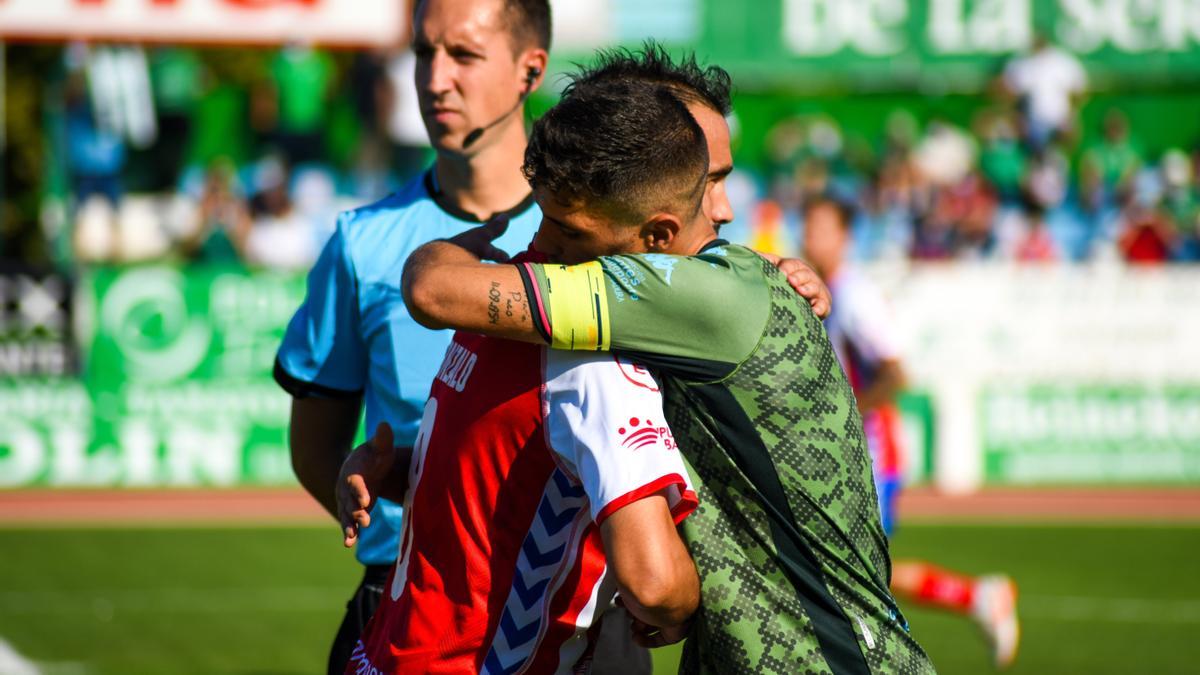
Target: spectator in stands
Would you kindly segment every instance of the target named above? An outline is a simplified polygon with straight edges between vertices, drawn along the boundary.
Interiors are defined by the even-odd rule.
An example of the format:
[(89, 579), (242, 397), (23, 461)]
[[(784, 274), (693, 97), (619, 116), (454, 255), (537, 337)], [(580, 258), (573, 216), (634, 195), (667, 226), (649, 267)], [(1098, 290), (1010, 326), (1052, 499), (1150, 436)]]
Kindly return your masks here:
[(1170, 217), (1176, 229), (1176, 234), (1172, 259), (1183, 262), (1194, 261), (1200, 258), (1200, 203), (1193, 178), (1193, 167), (1189, 157), (1180, 149), (1173, 149), (1165, 153), (1161, 162), (1161, 171), (1165, 189), (1163, 205)]
[(1036, 204), (1031, 204), (1026, 213), (1027, 218), (1026, 229), (1020, 240), (1016, 244), (1013, 254), (1015, 259), (1020, 262), (1033, 263), (1041, 263), (1058, 261), (1060, 257), (1057, 244), (1051, 236), (1047, 229), (1045, 219), (1045, 211)]
[(1068, 52), (1052, 44), (1044, 34), (1037, 34), (1031, 52), (1015, 58), (1008, 63), (1003, 74), (1003, 83), (1007, 91), (1017, 99), (1022, 119), (1024, 140), (1032, 150), (1042, 150), (1052, 141), (1068, 136), (1074, 132), (1078, 101), (1087, 90), (1087, 75), (1079, 60)]
[(185, 163), (185, 154), (190, 138), (192, 115), (199, 100), (204, 68), (194, 50), (175, 47), (155, 49), (150, 56), (150, 76), (158, 133), (154, 144), (151, 148), (151, 158), (154, 169), (147, 188), (157, 192), (176, 188)]
[(1172, 251), (1176, 244), (1176, 231), (1168, 213), (1161, 208), (1163, 185), (1157, 172), (1143, 170), (1136, 179), (1132, 201), (1123, 213), (1116, 244), (1124, 259), (1129, 263), (1141, 265), (1162, 263), (1170, 259)]
[(260, 101), (262, 116), (258, 123), (272, 130), (273, 141), (283, 152), (287, 161), (293, 165), (321, 161), (324, 157), (324, 129), (329, 98), (334, 89), (334, 66), (328, 55), (307, 45), (294, 44), (279, 50), (270, 64), (271, 86), (264, 90), (265, 101)]
[(1082, 163), (1088, 166), (1088, 175), (1098, 175), (1104, 190), (1104, 197), (1108, 204), (1122, 204), (1126, 202), (1133, 187), (1134, 180), (1143, 164), (1142, 154), (1136, 144), (1130, 137), (1128, 120), (1122, 112), (1113, 108), (1106, 113), (1103, 124), (1103, 132), (1101, 140), (1086, 150), (1082, 158)]
[(980, 167), (984, 176), (995, 188), (1000, 199), (1009, 203), (1015, 203), (1020, 200), (1022, 185), (1027, 167), (1027, 158), (1019, 142), (1016, 120), (1003, 111), (992, 109), (981, 114), (976, 125), (976, 133), (982, 144), (980, 159)]
[(255, 180), (258, 190), (250, 202), (252, 225), (246, 237), (244, 251), (247, 262), (272, 268), (301, 271), (310, 268), (318, 252), (318, 241), (311, 222), (295, 208), (289, 193), (290, 177), (288, 167), (282, 158), (270, 155), (258, 164)]
[(251, 228), (251, 221), (246, 202), (235, 182), (235, 172), (232, 163), (226, 160), (218, 160), (211, 165), (205, 175), (199, 198), (198, 222), (194, 232), (183, 241), (183, 252), (189, 260), (202, 263), (236, 263), (245, 259), (246, 242)]
[(68, 73), (65, 88), (65, 112), (68, 167), (77, 204), (83, 204), (95, 194), (109, 201), (109, 206), (114, 207), (119, 203), (121, 192), (120, 176), (127, 157), (126, 145), (120, 136), (98, 124), (88, 95), (86, 78), (83, 69), (76, 69)]

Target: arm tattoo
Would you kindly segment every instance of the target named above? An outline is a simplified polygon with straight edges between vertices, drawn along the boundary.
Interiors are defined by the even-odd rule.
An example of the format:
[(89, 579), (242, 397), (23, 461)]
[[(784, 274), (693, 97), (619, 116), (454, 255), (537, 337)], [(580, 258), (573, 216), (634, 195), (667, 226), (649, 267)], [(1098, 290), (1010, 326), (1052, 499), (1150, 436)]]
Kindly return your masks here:
[(491, 282), (491, 287), (488, 294), (489, 297), (488, 310), (489, 323), (496, 325), (499, 323), (499, 313), (500, 315), (499, 303), (501, 299), (501, 293), (499, 289), (500, 285), (498, 282)]
[(528, 303), (524, 293), (520, 292), (511, 292), (506, 300), (506, 309), (505, 313), (508, 318), (519, 317), (519, 320), (523, 323), (528, 319)]

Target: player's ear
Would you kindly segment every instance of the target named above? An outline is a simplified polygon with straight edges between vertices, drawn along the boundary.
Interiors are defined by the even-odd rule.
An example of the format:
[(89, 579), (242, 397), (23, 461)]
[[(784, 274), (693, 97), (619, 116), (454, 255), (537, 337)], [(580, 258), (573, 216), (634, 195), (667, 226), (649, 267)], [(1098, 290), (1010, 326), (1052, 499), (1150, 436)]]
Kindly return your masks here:
[(643, 224), (640, 234), (640, 238), (646, 250), (650, 252), (665, 253), (671, 251), (683, 227), (678, 217), (668, 213), (660, 213), (652, 216)]

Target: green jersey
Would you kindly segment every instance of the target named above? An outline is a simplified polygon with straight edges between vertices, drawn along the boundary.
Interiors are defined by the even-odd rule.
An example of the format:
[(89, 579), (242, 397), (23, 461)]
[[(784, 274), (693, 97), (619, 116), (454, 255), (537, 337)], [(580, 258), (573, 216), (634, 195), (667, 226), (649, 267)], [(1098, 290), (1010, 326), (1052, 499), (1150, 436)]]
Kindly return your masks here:
[(521, 268), (539, 329), (554, 348), (616, 350), (654, 370), (662, 390), (667, 418), (699, 491), (700, 507), (683, 523), (684, 534), (701, 579), (701, 604), (685, 649), (682, 671), (712, 673), (932, 673), (929, 659), (911, 636), (889, 590), (890, 564), (887, 542), (880, 522), (870, 460), (855, 399), (819, 319), (773, 266), (749, 249), (716, 242), (697, 256), (637, 255), (609, 257), (577, 266), (524, 264)]

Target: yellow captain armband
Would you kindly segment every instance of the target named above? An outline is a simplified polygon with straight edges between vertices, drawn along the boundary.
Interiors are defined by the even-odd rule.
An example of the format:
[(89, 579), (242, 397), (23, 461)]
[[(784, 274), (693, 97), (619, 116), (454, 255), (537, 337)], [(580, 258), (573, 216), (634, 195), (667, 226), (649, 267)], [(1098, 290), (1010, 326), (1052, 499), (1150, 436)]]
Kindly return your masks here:
[(575, 265), (543, 265), (541, 268), (545, 278), (551, 318), (551, 346), (556, 349), (606, 351), (610, 349), (609, 308), (603, 268), (598, 261)]

